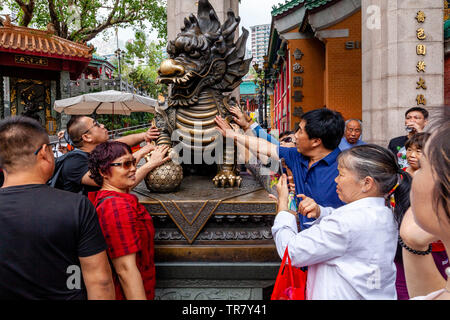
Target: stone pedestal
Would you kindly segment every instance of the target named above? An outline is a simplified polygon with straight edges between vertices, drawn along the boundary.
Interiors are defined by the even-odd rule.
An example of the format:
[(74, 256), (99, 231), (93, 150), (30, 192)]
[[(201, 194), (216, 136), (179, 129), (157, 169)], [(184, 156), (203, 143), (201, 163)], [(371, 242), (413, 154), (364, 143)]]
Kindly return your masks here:
[(178, 191), (168, 194), (149, 193), (142, 183), (133, 190), (151, 215), (155, 228), (155, 259), (157, 284), (156, 299), (174, 299), (227, 300), (231, 299), (256, 300), (266, 297), (274, 283), (281, 261), (277, 253), (271, 231), (276, 211), (276, 202), (270, 199), (267, 192), (250, 176), (242, 174), (243, 180), (241, 188), (215, 188), (210, 177), (190, 176), (184, 178)]
[[(415, 106), (425, 107), (432, 115), (444, 104), (444, 78), (443, 5), (443, 1), (415, 0), (368, 0), (362, 2), (362, 108), (364, 132), (364, 140), (386, 146), (391, 138), (406, 134), (404, 127), (404, 115), (406, 110)], [(426, 55), (421, 55), (417, 53), (417, 45), (426, 45)], [(419, 22), (416, 18), (419, 11), (425, 14), (424, 22)], [(422, 60), (426, 66), (424, 71), (417, 71), (417, 65)], [(424, 31), (426, 38), (420, 40), (417, 33), (421, 27)], [(425, 81), (426, 89), (417, 86), (421, 78)], [(422, 94), (426, 101), (424, 104), (418, 103), (417, 98)]]

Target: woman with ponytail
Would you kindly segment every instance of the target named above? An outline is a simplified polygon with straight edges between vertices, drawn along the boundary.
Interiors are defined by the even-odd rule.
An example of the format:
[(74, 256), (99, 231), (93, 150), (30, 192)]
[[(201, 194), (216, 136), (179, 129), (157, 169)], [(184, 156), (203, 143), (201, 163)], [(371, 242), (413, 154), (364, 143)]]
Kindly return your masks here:
[(277, 186), (279, 211), (272, 229), (278, 252), (282, 256), (287, 246), (294, 267), (308, 266), (307, 299), (396, 299), (396, 268), (394, 262), (398, 239), (398, 224), (409, 205), (410, 176), (400, 169), (394, 155), (388, 150), (379, 146), (370, 144), (351, 148), (341, 153), (338, 159), (339, 174), (336, 178), (338, 196), (346, 205), (337, 209), (318, 206), (313, 199), (300, 195), (299, 213), (316, 219), (310, 228), (298, 233), (295, 216), (287, 210), (288, 188), (284, 174)]

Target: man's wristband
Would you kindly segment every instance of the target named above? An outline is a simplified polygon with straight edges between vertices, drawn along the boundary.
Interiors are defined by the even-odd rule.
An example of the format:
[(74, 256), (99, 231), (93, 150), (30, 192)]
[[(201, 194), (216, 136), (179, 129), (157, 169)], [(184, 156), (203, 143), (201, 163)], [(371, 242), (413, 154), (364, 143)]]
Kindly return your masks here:
[(400, 236), (398, 237), (398, 241), (401, 247), (402, 247), (408, 251), (414, 254), (419, 255), (427, 255), (431, 253), (432, 251), (432, 244), (429, 244), (429, 246), (428, 250), (424, 251), (421, 251), (415, 250), (406, 245)]

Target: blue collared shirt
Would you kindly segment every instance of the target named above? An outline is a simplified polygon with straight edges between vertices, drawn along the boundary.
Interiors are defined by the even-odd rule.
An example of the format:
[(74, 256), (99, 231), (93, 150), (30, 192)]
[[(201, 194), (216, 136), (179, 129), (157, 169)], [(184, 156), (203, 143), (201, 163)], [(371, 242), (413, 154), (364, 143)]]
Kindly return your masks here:
[(366, 144), (365, 142), (361, 140), (356, 140), (358, 141), (354, 144), (351, 144), (347, 141), (345, 137), (342, 137), (341, 141), (339, 145), (339, 149), (342, 151), (349, 149), (356, 146), (364, 145)]
[[(345, 204), (339, 198), (336, 192), (336, 184), (335, 179), (338, 175), (338, 165), (337, 158), (341, 151), (338, 147), (325, 157), (315, 163), (309, 169), (309, 159), (298, 152), (296, 148), (289, 148), (279, 147), (278, 153), (280, 158), (284, 158), (286, 164), (291, 170), (293, 174), (296, 192), (297, 195), (302, 194), (313, 199), (318, 204), (324, 207), (329, 207), (338, 208)], [(302, 230), (308, 228), (314, 219), (303, 216), (299, 214), (299, 219)], [(297, 201), (302, 200), (297, 198)]]

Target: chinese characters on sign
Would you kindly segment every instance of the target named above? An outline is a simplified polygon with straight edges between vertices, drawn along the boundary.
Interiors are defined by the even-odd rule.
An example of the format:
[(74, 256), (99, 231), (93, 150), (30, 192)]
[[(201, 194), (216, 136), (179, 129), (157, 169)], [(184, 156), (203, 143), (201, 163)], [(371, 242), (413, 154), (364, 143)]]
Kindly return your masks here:
[[(293, 79), (293, 87), (296, 88), (302, 88), (303, 86), (303, 77), (299, 76), (294, 76)], [(293, 94), (293, 98), (295, 102), (302, 102), (304, 97), (302, 91), (300, 90), (295, 90)], [(293, 65), (293, 72), (299, 74), (304, 72), (304, 67), (297, 62)], [(295, 59), (296, 60), (300, 60), (303, 58), (304, 54), (301, 50), (297, 48), (294, 52), (293, 55)], [(299, 116), (299, 113), (295, 113), (292, 115), (296, 116)], [(299, 109), (304, 110), (300, 106)]]
[(48, 65), (48, 61), (46, 58), (29, 56), (20, 55), (16, 55), (15, 58), (15, 63), (22, 64), (37, 65), (42, 66), (46, 66)]
[(295, 63), (293, 66), (293, 71), (296, 73), (303, 73), (304, 71), (303, 65), (302, 67), (299, 63)]
[(302, 91), (294, 91), (294, 101), (297, 102), (302, 102), (304, 95), (303, 97)]
[(304, 54), (303, 54), (301, 50), (297, 48), (294, 52), (294, 56), (295, 60), (301, 60)]
[(293, 86), (296, 87), (303, 87), (303, 78), (299, 76), (295, 76), (294, 78), (293, 76)]
[[(417, 56), (425, 57), (427, 53), (427, 49), (425, 44), (419, 43), (416, 47), (416, 52)], [(427, 38), (425, 30), (422, 26), (416, 30), (416, 36), (419, 41), (423, 41)], [(416, 65), (416, 69), (417, 73), (426, 73), (426, 64), (424, 60), (419, 60)], [(417, 93), (415, 101), (416, 99), (417, 106), (421, 105), (426, 106), (427, 101), (423, 93)], [(418, 11), (415, 18), (419, 24), (423, 24), (426, 19), (426, 14), (422, 11)], [(419, 79), (416, 84), (417, 84), (416, 90), (426, 90), (427, 88), (425, 80), (420, 76)]]

